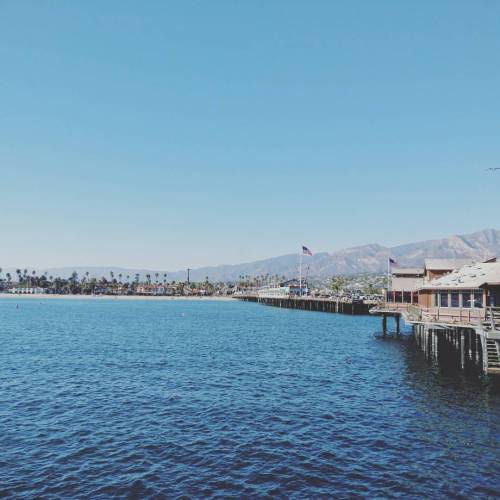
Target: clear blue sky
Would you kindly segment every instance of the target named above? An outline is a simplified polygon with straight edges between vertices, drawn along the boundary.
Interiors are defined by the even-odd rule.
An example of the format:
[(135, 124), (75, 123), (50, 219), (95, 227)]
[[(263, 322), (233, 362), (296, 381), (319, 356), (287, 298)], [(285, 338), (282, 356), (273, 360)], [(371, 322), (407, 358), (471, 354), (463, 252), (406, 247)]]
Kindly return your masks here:
[(256, 0), (246, 1), (84, 1), (4, 0), (0, 2), (0, 226), (2, 230), (0, 266), (118, 265), (168, 269), (245, 261), (293, 252), (304, 243), (317, 252), (374, 242), (390, 245), (500, 226), (500, 174), (485, 172), (486, 168), (500, 166), (500, 1), (332, 1)]

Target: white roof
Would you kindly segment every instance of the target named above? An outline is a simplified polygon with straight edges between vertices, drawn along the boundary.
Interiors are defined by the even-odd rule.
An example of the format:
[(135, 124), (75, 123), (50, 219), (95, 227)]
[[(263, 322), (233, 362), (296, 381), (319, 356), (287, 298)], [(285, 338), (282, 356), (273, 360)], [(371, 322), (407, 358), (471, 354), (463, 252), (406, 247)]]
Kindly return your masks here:
[(471, 264), (474, 262), (473, 259), (462, 258), (454, 259), (432, 258), (428, 259), (425, 259), (425, 269), (429, 270), (444, 271), (450, 271), (456, 269), (458, 269), (467, 264)]
[(418, 276), (424, 274), (424, 269), (422, 268), (412, 268), (394, 267), (392, 270), (392, 274), (395, 275), (414, 275)]
[(428, 289), (454, 289), (452, 288), (463, 289), (478, 288), (485, 284), (500, 284), (500, 262), (491, 262), (487, 263), (468, 264), (450, 273), (435, 279), (426, 284), (423, 288)]

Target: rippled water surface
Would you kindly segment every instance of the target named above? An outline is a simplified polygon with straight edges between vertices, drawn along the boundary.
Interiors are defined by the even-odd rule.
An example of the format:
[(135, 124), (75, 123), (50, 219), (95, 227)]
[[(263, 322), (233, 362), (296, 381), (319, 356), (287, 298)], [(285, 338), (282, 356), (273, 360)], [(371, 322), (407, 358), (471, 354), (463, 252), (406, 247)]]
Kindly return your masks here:
[(279, 309), (239, 302), (38, 300), (0, 300), (0, 496), (101, 498), (107, 497), (244, 496), (314, 497), (323, 496), (486, 497), (500, 494), (500, 394), (494, 382), (464, 377), (460, 371), (447, 373), (425, 361), (409, 336), (401, 341), (375, 339), (372, 333), (379, 328), (380, 319)]

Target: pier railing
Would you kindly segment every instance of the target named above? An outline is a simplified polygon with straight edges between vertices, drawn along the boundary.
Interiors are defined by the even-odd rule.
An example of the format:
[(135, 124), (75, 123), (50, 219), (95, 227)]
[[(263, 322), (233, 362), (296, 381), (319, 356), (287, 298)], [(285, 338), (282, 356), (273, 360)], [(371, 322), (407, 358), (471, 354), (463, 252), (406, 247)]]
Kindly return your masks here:
[[(487, 311), (483, 308), (460, 308), (424, 307), (415, 304), (393, 303), (378, 304), (377, 309), (381, 311), (400, 313), (406, 317), (411, 322), (430, 322), (461, 325), (460, 324), (476, 325), (485, 321)], [(500, 307), (499, 309), (497, 320), (500, 325)]]
[(485, 320), (485, 309), (461, 308), (429, 308), (428, 312), (432, 317), (432, 319), (438, 322), (463, 324), (461, 323), (472, 324), (478, 324)]

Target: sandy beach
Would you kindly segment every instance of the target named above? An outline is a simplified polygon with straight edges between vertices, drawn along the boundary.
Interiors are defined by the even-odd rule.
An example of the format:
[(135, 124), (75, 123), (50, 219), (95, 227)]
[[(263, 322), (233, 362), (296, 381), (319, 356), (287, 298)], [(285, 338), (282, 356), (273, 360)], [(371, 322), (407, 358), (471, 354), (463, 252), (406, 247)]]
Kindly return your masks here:
[(44, 294), (20, 294), (0, 293), (0, 299), (25, 300), (34, 299), (39, 300), (50, 299), (104, 300), (123, 300), (127, 301), (134, 300), (165, 301), (204, 301), (208, 302), (213, 301), (230, 301), (237, 300), (232, 297), (222, 296), (210, 296), (206, 297), (196, 296), (137, 296), (133, 295), (131, 296), (119, 295), (115, 296), (109, 295), (80, 295)]

